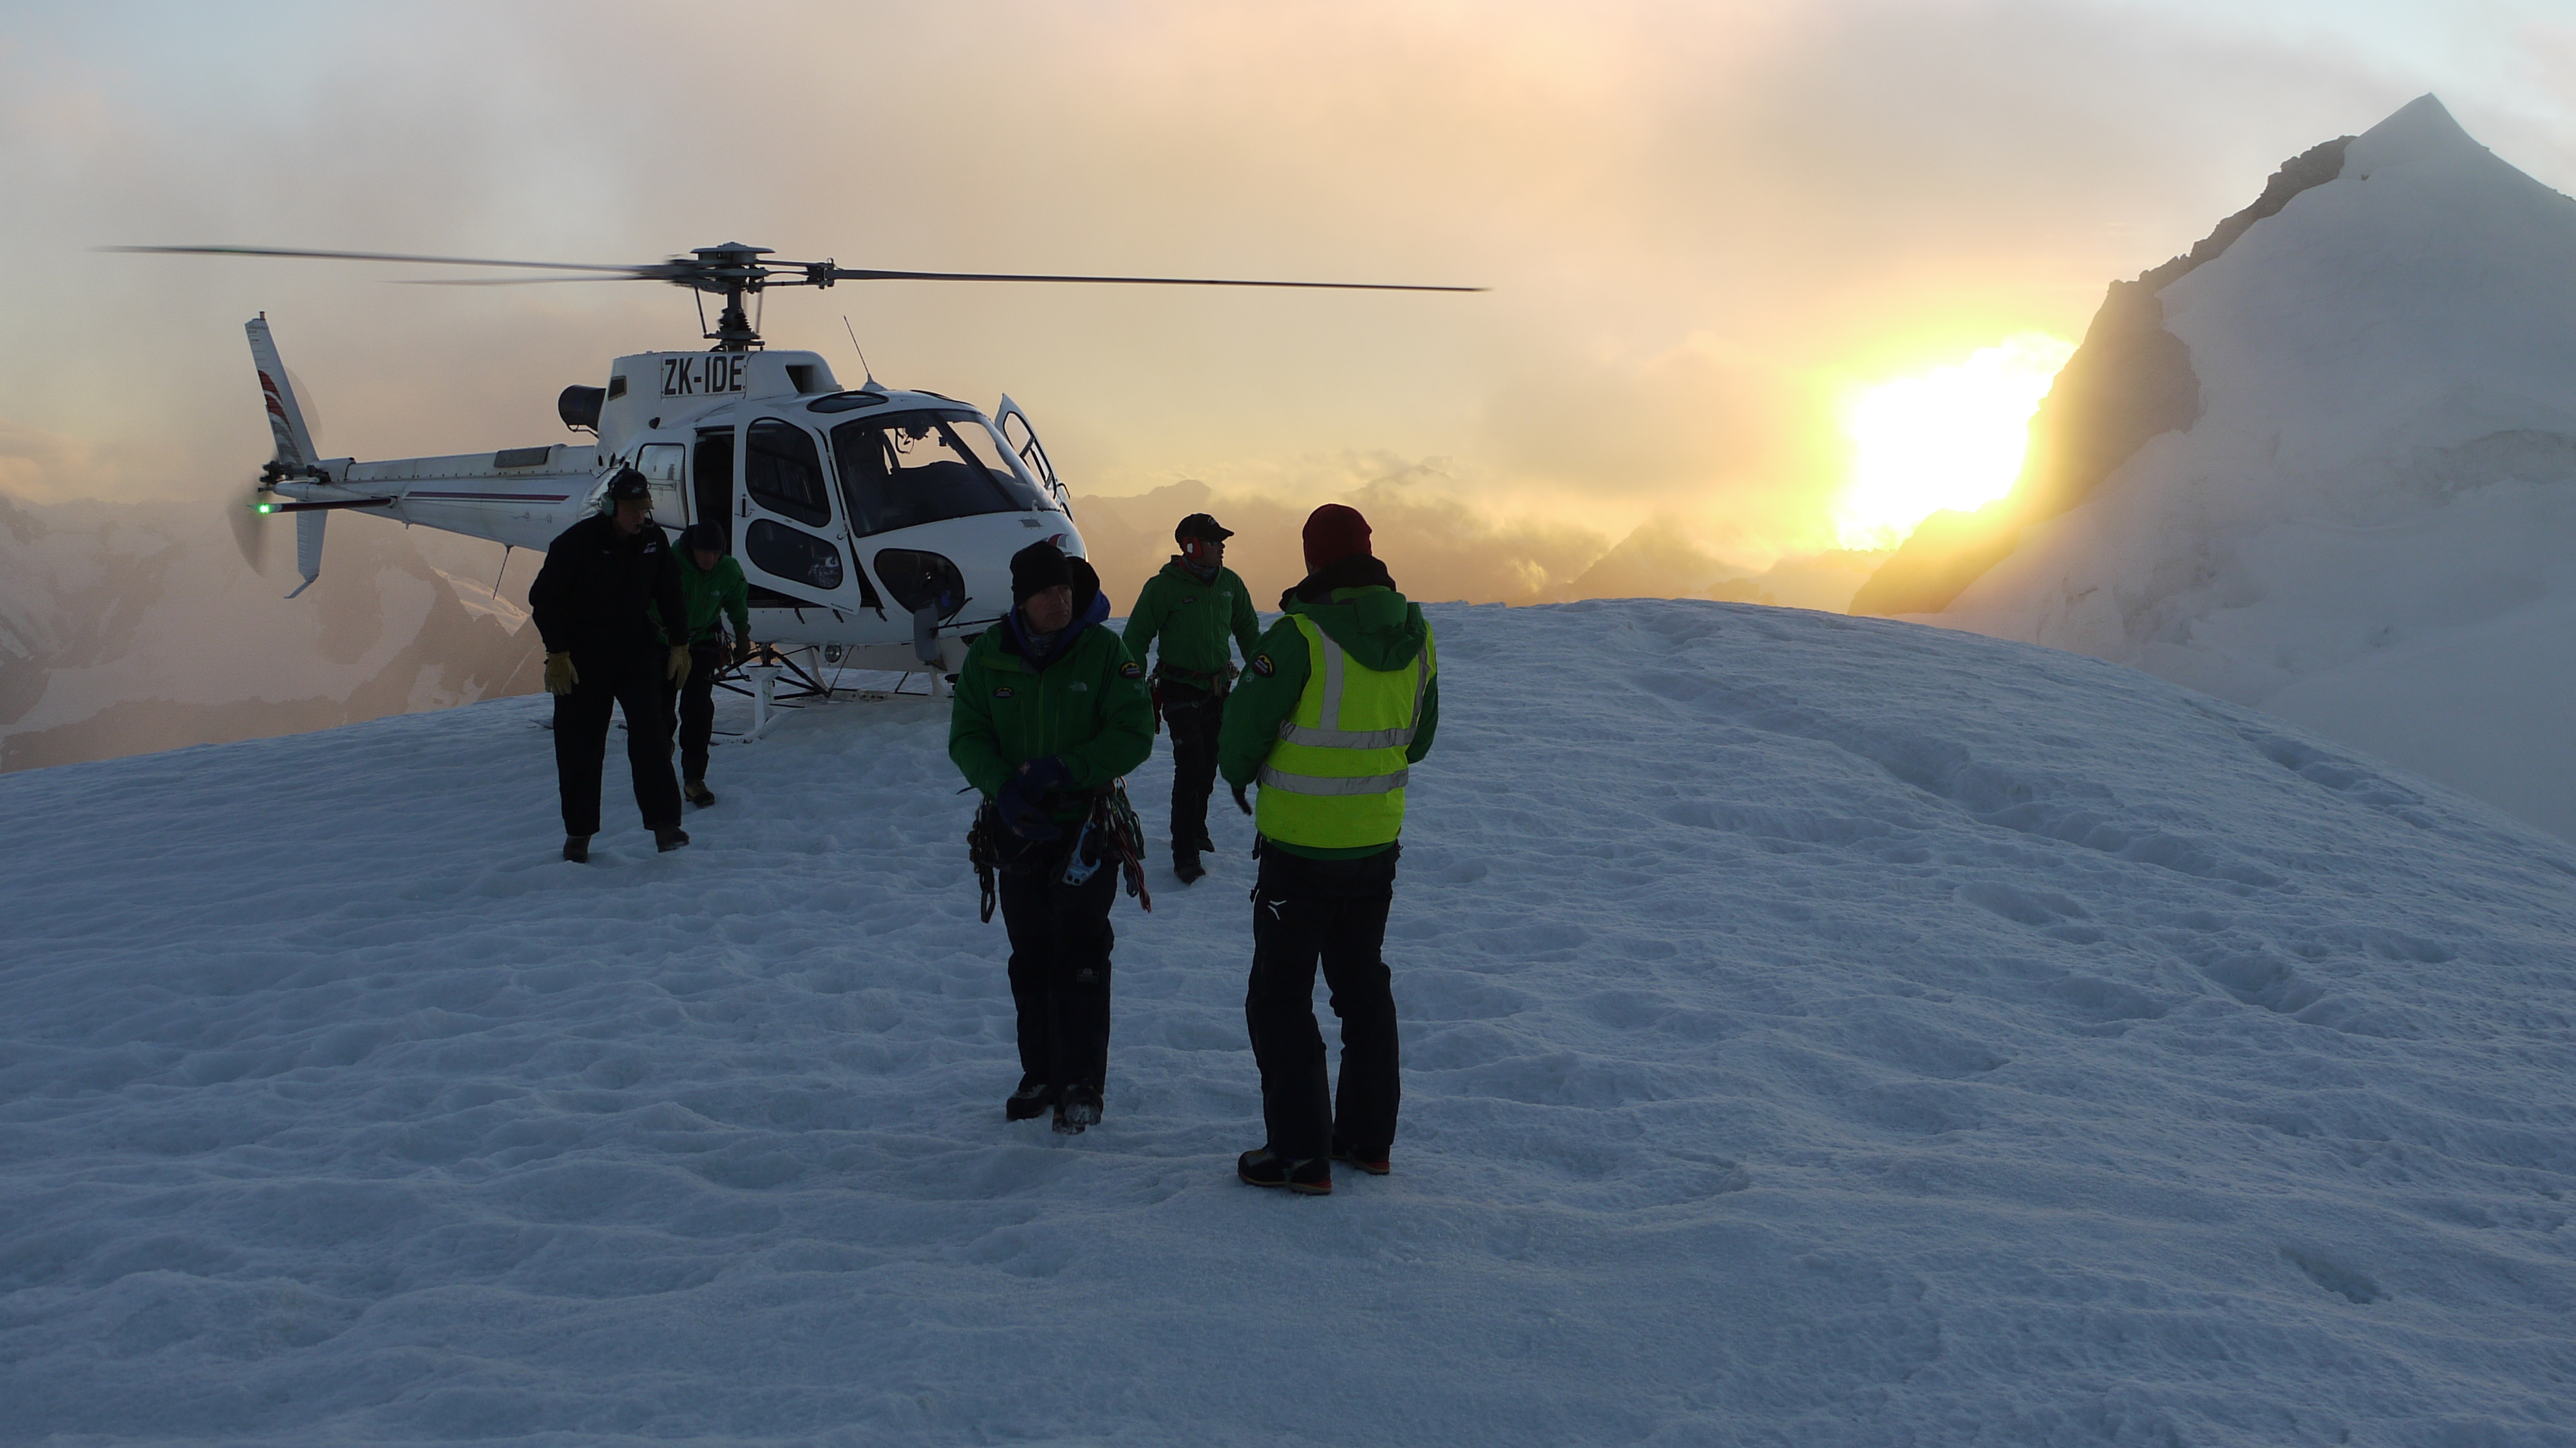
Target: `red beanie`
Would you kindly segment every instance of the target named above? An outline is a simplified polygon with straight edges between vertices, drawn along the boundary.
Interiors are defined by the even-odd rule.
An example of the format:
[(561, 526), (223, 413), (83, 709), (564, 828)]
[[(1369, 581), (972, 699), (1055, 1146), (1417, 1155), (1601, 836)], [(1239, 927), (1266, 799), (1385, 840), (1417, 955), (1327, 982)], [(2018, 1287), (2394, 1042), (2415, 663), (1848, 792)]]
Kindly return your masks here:
[(1303, 544), (1305, 561), (1310, 574), (1351, 556), (1370, 554), (1370, 525), (1356, 509), (1336, 503), (1323, 505), (1313, 512), (1304, 525)]

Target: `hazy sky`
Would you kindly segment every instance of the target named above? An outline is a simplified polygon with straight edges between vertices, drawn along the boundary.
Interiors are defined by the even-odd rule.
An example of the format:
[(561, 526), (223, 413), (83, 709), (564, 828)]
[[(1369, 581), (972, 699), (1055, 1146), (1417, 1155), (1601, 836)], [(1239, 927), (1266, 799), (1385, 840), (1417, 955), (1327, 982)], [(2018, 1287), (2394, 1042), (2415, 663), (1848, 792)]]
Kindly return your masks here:
[(417, 271), (334, 263), (102, 256), (106, 243), (249, 243), (597, 261), (645, 260), (729, 239), (865, 266), (1251, 275), (1486, 284), (1486, 296), (1254, 294), (887, 283), (775, 295), (765, 323), (773, 344), (817, 348), (855, 381), (845, 313), (881, 377), (990, 404), (1006, 389), (1032, 413), (1078, 492), (1133, 494), (1183, 478), (1307, 498), (1399, 473), (1484, 515), (1619, 535), (1648, 514), (1674, 513), (1745, 562), (1827, 546), (1847, 459), (1834, 408), (1851, 387), (1951, 364), (2025, 330), (2078, 338), (2106, 283), (2183, 251), (2289, 156), (2434, 90), (2476, 137), (2547, 184), (2576, 191), (2576, 24), (2562, 4), (1852, 0), (1762, 4), (1263, 3), (629, 4), (0, 5), (0, 231), (17, 271), (0, 323), (0, 483), (26, 496), (216, 494), (245, 485), (267, 452), (239, 324), (265, 309), (332, 454), (398, 456), (560, 440), (552, 399), (626, 351), (697, 345), (688, 295), (645, 283), (453, 289), (391, 284)]

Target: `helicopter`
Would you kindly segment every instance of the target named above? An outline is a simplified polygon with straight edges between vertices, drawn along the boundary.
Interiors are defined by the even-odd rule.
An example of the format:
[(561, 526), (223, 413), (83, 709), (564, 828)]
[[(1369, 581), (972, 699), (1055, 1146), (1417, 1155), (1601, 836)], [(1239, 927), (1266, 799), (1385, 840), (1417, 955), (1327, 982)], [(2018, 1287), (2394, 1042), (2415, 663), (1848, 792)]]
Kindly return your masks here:
[[(295, 516), (300, 594), (318, 578), (329, 514), (346, 509), (541, 552), (567, 527), (601, 508), (610, 481), (630, 467), (647, 478), (655, 521), (674, 535), (691, 524), (711, 523), (747, 577), (752, 637), (815, 692), (830, 692), (793, 655), (850, 668), (932, 673), (934, 690), (961, 666), (969, 643), (1010, 609), (1009, 557), (1040, 540), (1084, 557), (1069, 492), (1025, 411), (1005, 393), (992, 413), (926, 389), (887, 388), (872, 377), (846, 388), (820, 353), (768, 349), (747, 306), (775, 287), (826, 288), (843, 281), (918, 280), (1466, 292), (1484, 288), (1376, 283), (885, 270), (769, 260), (769, 249), (730, 242), (651, 264), (591, 264), (232, 246), (126, 246), (106, 250), (135, 253), (277, 257), (545, 270), (562, 277), (444, 280), (435, 284), (490, 285), (559, 280), (636, 280), (672, 284), (696, 293), (704, 350), (646, 352), (615, 358), (602, 385), (568, 385), (556, 400), (562, 423), (591, 440), (376, 462), (320, 455), (264, 313), (245, 324), (275, 454), (260, 472), (251, 505), (255, 514)], [(723, 298), (714, 328), (704, 325), (708, 298)]]

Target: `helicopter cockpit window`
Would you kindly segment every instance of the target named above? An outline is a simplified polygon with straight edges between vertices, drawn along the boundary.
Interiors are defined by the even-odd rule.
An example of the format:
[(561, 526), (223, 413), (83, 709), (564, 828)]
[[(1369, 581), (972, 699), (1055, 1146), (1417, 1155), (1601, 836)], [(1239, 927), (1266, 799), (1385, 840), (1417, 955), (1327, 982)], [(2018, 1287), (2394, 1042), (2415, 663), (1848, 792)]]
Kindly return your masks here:
[(800, 427), (772, 418), (754, 420), (748, 430), (745, 461), (745, 486), (752, 500), (771, 511), (814, 526), (825, 526), (830, 520), (829, 495), (818, 451), (812, 436)]
[(953, 518), (993, 513), (1055, 510), (1055, 502), (1016, 474), (987, 425), (970, 415), (906, 412), (845, 422), (831, 431), (833, 450), (854, 535), (866, 536)]
[(804, 583), (823, 593), (839, 589), (844, 579), (844, 567), (840, 551), (833, 543), (767, 519), (755, 519), (744, 533), (746, 557), (759, 570), (777, 578)]

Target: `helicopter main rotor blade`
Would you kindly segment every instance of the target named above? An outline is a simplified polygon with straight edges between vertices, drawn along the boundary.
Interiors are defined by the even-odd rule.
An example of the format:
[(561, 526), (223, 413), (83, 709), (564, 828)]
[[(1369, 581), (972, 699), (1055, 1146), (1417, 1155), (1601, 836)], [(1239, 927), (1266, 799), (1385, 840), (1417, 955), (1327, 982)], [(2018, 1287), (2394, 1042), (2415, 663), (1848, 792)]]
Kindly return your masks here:
[(827, 272), (831, 280), (939, 280), (1164, 285), (1473, 293), (1489, 290), (1484, 287), (1409, 284), (1128, 276), (978, 273), (832, 268)]
[(520, 278), (449, 278), (433, 279), (413, 278), (389, 279), (391, 284), (414, 285), (494, 287), (501, 286), (551, 285), (584, 282), (662, 281), (670, 279), (655, 276), (624, 274), (606, 274), (552, 277)]
[(671, 264), (584, 264), (519, 260), (466, 258), (369, 252), (224, 246), (108, 246), (99, 250), (112, 253), (215, 255), (358, 260), (423, 264), (518, 268), (622, 274), (640, 279), (659, 279)]
[[(593, 264), (334, 250), (199, 245), (195, 246), (109, 246), (101, 251), (132, 254), (214, 255), (351, 260), (450, 266), (497, 267), (590, 274), (563, 280), (648, 280), (672, 282), (703, 290), (723, 290), (736, 283), (752, 291), (771, 285), (828, 285), (836, 281), (917, 280), (1186, 286), (1464, 293), (1484, 292), (1489, 288), (1441, 285), (1190, 277), (997, 273), (844, 268), (825, 263), (768, 262), (703, 257), (651, 263)], [(507, 283), (458, 281), (431, 284), (490, 285)]]

